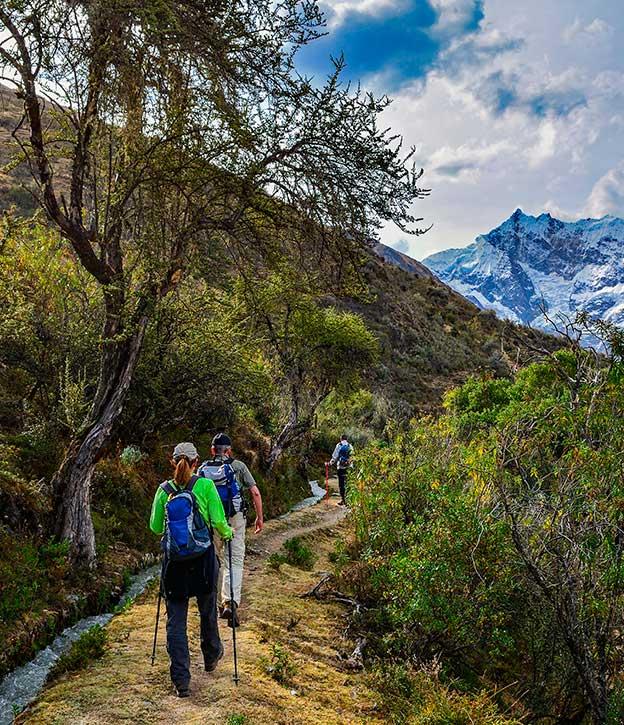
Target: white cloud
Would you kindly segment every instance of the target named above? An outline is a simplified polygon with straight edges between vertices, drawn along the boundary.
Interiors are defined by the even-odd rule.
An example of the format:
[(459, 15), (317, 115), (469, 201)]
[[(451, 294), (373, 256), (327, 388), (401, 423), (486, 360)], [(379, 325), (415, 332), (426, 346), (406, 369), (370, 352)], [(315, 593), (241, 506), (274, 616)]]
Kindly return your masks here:
[(590, 22), (585, 24), (577, 17), (574, 22), (563, 30), (562, 37), (566, 43), (570, 43), (580, 36), (584, 37), (585, 41), (590, 37), (594, 37), (610, 35), (614, 32), (614, 28), (604, 20), (600, 18), (595, 18)]
[(528, 149), (527, 153), (529, 164), (534, 168), (539, 166), (549, 159), (555, 154), (557, 138), (557, 129), (554, 121), (549, 120), (540, 124), (537, 135), (537, 143)]
[[(624, 215), (624, 167), (614, 166), (613, 154), (624, 147), (624, 55), (619, 53), (617, 39), (624, 35), (624, 19), (617, 0), (594, 0), (591, 17), (585, 17), (585, 0), (569, 0), (564, 11), (559, 0), (525, 0), (521, 7), (511, 0), (485, 0), (485, 17), (476, 33), (455, 37), (424, 79), (404, 86), (394, 97), (395, 101), (385, 114), (384, 123), (404, 134), (406, 142), (419, 148), (417, 161), (425, 167), (423, 185), (432, 187), (432, 196), (415, 204), (414, 211), (435, 227), (423, 237), (409, 238), (411, 255), (420, 258), (439, 249), (467, 244), (494, 227), (519, 207), (536, 214), (545, 211), (568, 219), (612, 213)], [(566, 42), (563, 37), (578, 15), (580, 19), (576, 42)], [(391, 243), (404, 235), (389, 227), (383, 233), (383, 240)], [(613, 42), (593, 43), (592, 39), (613, 36)], [(376, 79), (383, 84), (383, 74)]]
[(396, 240), (392, 245), (396, 250), (402, 253), (409, 254), (410, 249), (410, 245), (407, 239), (403, 238), (399, 238), (401, 239)]
[(624, 216), (624, 162), (611, 169), (598, 180), (593, 187), (588, 199), (586, 207), (586, 212), (588, 216), (598, 218), (608, 214), (619, 216)]
[(327, 11), (329, 17), (328, 24), (330, 30), (337, 28), (345, 22), (349, 15), (355, 14), (366, 15), (373, 17), (378, 17), (390, 12), (397, 11), (409, 5), (408, 0), (324, 0), (321, 4), (323, 9)]
[(457, 32), (461, 32), (471, 21), (474, 16), (475, 8), (477, 4), (475, 0), (429, 0), (430, 4), (438, 14), (438, 17), (430, 32), (433, 37), (438, 37), (447, 38)]
[(430, 177), (433, 182), (440, 182), (447, 181), (452, 183), (467, 182), (476, 183), (483, 171), (491, 167), (495, 162), (513, 149), (510, 142), (503, 140), (493, 143), (489, 143), (475, 139), (455, 147), (447, 145), (437, 148), (424, 163), (430, 173)]

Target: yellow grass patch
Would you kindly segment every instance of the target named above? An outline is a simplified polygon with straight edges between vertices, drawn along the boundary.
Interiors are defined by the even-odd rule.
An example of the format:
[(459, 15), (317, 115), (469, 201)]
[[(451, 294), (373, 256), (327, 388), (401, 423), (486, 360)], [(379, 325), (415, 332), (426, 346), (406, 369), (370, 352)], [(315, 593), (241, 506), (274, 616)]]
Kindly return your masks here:
[[(164, 620), (161, 624), (157, 662), (152, 668), (150, 658), (156, 607), (156, 591), (147, 592), (130, 610), (114, 618), (109, 627), (109, 646), (107, 654), (83, 671), (64, 677), (45, 691), (40, 698), (18, 721), (40, 725), (81, 725), (123, 723), (226, 724), (233, 715), (245, 716), (244, 724), (273, 723), (279, 724), (318, 723), (325, 725), (382, 721), (363, 674), (342, 671), (338, 654), (351, 652), (354, 644), (344, 639), (345, 615), (344, 607), (298, 596), (319, 581), (320, 573), (330, 568), (327, 557), (342, 532), (343, 511), (332, 502), (269, 523), (260, 537), (250, 536), (243, 604), (241, 611), (243, 625), (238, 631), (240, 684), (237, 688), (232, 681), (231, 631), (224, 625), (221, 631), (227, 653), (214, 674), (203, 672), (196, 609), (192, 603), (189, 616), (192, 680), (190, 697), (182, 700), (175, 697), (169, 680), (167, 656), (164, 645)], [(304, 535), (319, 557), (312, 573), (284, 565), (276, 572), (266, 565), (267, 556), (291, 536)], [(274, 644), (280, 645), (297, 669), (291, 683), (283, 687), (265, 671)]]

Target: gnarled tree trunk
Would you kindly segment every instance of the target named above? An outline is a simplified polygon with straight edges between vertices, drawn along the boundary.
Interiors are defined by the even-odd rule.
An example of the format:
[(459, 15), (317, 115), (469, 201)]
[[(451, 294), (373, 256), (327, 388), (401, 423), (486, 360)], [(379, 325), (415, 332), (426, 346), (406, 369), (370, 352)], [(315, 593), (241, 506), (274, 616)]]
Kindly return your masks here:
[(314, 424), (314, 418), (317, 408), (329, 393), (329, 386), (321, 386), (313, 393), (305, 390), (303, 376), (299, 375), (289, 386), (290, 390), (290, 408), (288, 418), (276, 438), (272, 441), (267, 463), (269, 471), (273, 468), (286, 449), (294, 444), (310, 431)]
[(91, 484), (96, 465), (110, 439), (122, 411), (143, 342), (148, 320), (147, 316), (143, 316), (139, 320), (131, 336), (125, 341), (109, 343), (109, 348), (103, 358), (100, 374), (100, 382), (89, 426), (72, 440), (62, 464), (55, 475), (52, 483), (55, 496), (56, 533), (62, 539), (69, 540), (71, 561), (77, 565), (93, 567), (96, 562), (95, 539), (91, 511)]

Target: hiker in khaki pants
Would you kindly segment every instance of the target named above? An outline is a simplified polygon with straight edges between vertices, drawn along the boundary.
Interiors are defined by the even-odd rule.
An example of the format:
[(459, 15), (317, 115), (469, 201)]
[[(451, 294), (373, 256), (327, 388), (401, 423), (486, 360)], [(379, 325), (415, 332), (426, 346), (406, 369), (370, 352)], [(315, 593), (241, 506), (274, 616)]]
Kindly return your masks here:
[[(240, 626), (237, 610), (240, 605), (245, 551), (245, 535), (246, 523), (244, 501), (242, 494), (243, 488), (249, 491), (256, 515), (255, 526), (255, 533), (262, 531), (263, 521), (262, 498), (257, 485), (250, 471), (244, 463), (232, 457), (231, 439), (222, 432), (213, 437), (211, 452), (212, 458), (201, 464), (198, 474), (213, 480), (221, 497), (229, 524), (235, 532), (231, 541), (232, 553), (232, 571), (230, 571), (228, 556), (222, 556), (221, 610), (220, 616), (228, 621), (228, 626)], [(234, 602), (230, 599), (230, 576), (232, 580)], [(224, 550), (221, 542), (220, 551)]]

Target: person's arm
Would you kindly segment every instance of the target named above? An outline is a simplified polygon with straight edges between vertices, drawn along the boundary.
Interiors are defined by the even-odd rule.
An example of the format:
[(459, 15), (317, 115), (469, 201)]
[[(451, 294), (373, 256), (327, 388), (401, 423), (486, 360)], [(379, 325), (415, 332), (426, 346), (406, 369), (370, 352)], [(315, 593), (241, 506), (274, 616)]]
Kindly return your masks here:
[(224, 540), (230, 540), (233, 535), (233, 530), (229, 525), (226, 518), (222, 502), (214, 483), (211, 479), (204, 478), (200, 478), (195, 485), (193, 491), (195, 494), (199, 509), (206, 523), (213, 526)]
[(261, 532), (264, 524), (263, 517), (263, 507), (261, 494), (257, 485), (254, 485), (249, 489), (256, 516), (254, 531), (257, 534)]
[(329, 463), (329, 465), (334, 465), (338, 458), (339, 452), (341, 445), (340, 441), (337, 445), (336, 445)]
[(250, 494), (256, 515), (254, 530), (256, 534), (261, 532), (264, 524), (263, 515), (263, 507), (261, 494), (253, 476), (246, 465), (241, 461), (235, 461), (235, 470), (239, 482), (243, 484)]
[(157, 490), (153, 501), (150, 518), (150, 528), (152, 532), (158, 535), (162, 535), (164, 532), (165, 506), (167, 499), (167, 494), (159, 487)]

